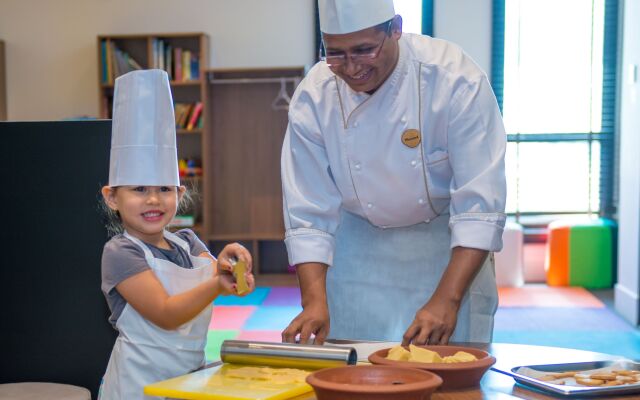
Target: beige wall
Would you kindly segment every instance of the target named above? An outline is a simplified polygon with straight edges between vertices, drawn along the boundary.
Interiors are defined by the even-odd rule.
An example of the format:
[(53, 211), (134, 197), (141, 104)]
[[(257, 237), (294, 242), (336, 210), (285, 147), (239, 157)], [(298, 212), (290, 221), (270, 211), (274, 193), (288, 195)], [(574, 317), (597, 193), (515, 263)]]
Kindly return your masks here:
[[(97, 64), (96, 36), (100, 34), (117, 34), (203, 31), (211, 36), (211, 58), (209, 66), (226, 68), (296, 66), (310, 64), (314, 59), (315, 40), (313, 12), (315, 0), (39, 0), (0, 0), (0, 39), (5, 40), (7, 64), (7, 111), (9, 120), (54, 120), (83, 115), (94, 116), (98, 115)], [(435, 36), (458, 43), (489, 73), (491, 49), (491, 0), (434, 0)]]
[(45, 0), (0, 0), (0, 38), (6, 43), (8, 119), (13, 120), (54, 120), (82, 115), (93, 116), (98, 115), (98, 76), (96, 36), (100, 34), (116, 34), (178, 32), (204, 32), (210, 35), (211, 57), (210, 66), (222, 68), (296, 66), (312, 63), (314, 57), (314, 33), (313, 0)]

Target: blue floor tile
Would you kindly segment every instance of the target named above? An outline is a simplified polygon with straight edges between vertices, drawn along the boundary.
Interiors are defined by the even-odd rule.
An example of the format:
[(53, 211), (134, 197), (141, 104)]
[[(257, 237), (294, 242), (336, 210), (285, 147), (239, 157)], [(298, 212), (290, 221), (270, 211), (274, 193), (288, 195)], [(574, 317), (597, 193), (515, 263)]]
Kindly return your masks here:
[(220, 296), (214, 300), (214, 305), (254, 305), (258, 306), (261, 305), (270, 292), (270, 287), (256, 287), (254, 291), (246, 296), (242, 297), (234, 296)]
[(606, 308), (556, 308), (534, 307), (499, 308), (495, 316), (495, 330), (514, 331), (549, 331), (553, 330), (564, 331), (615, 331), (630, 332), (635, 329), (626, 321), (612, 311)]
[(246, 330), (282, 330), (287, 327), (292, 320), (302, 311), (301, 307), (270, 307), (264, 306), (258, 308), (248, 319), (245, 323), (243, 329)]

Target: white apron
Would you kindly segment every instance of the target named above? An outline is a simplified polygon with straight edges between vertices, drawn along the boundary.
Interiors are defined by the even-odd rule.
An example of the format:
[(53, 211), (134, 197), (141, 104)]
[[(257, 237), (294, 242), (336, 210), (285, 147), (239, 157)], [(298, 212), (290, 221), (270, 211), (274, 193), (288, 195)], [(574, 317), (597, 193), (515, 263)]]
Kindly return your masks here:
[[(336, 245), (333, 265), (328, 269), (327, 282), (327, 292), (330, 317), (330, 338), (337, 339), (401, 341), (403, 335), (414, 319), (416, 313), (432, 296), (448, 264), (451, 254), (451, 236), (449, 226), (448, 204), (430, 192), (427, 183), (427, 171), (422, 167), (422, 181), (417, 181), (416, 185), (424, 185), (426, 197), (431, 208), (437, 216), (429, 221), (403, 227), (381, 228), (374, 225), (364, 218), (344, 210), (340, 211), (341, 221), (335, 236)], [(498, 303), (493, 254), (490, 254), (465, 295), (458, 312), (457, 326), (449, 341), (488, 343), (492, 340), (493, 319)], [(413, 114), (418, 116), (418, 131), (423, 132), (422, 90), (420, 69), (418, 69), (417, 86), (415, 93)], [(425, 155), (427, 143), (431, 138), (423, 137), (419, 145), (423, 165), (429, 168)], [(380, 126), (371, 130), (368, 136), (385, 135), (384, 127)], [(369, 103), (358, 108), (372, 107)]]
[[(334, 264), (328, 269), (327, 282), (327, 292), (330, 315), (330, 337), (334, 339), (401, 341), (403, 335), (414, 319), (416, 313), (432, 296), (450, 259), (450, 234), (448, 226), (449, 215), (442, 215), (427, 223), (422, 223), (407, 227), (382, 229), (374, 226), (364, 219), (348, 212), (342, 212), (341, 224), (336, 234), (336, 246)], [(489, 343), (492, 339), (493, 319), (498, 303), (493, 258), (491, 254), (474, 280), (459, 309), (457, 325), (450, 341), (475, 342)]]
[[(204, 351), (208, 329), (212, 312), (211, 304), (193, 319), (174, 330), (164, 330), (141, 316), (134, 308), (127, 304), (116, 324), (119, 333), (109, 361), (100, 394), (101, 400), (113, 400), (158, 399), (143, 395), (143, 387), (151, 383), (186, 374), (204, 365), (205, 361)], [(147, 262), (170, 296), (184, 292), (193, 288), (212, 277), (213, 271), (210, 258), (192, 256), (187, 242), (169, 232), (165, 232), (165, 238), (182, 247), (189, 255), (193, 264), (193, 269), (183, 268), (167, 260), (154, 258), (149, 248), (140, 240), (125, 232), (125, 236), (143, 250)]]

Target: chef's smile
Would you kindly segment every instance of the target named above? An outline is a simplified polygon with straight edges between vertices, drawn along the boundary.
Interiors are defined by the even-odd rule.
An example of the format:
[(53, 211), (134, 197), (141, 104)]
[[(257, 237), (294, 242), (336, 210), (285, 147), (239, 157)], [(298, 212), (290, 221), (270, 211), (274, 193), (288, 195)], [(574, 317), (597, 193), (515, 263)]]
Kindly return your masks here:
[(321, 57), (325, 60), (331, 71), (344, 80), (354, 91), (372, 94), (386, 79), (394, 69), (398, 59), (398, 46), (397, 41), (400, 37), (399, 22), (396, 29), (394, 26), (395, 17), (377, 27), (373, 27), (347, 34), (323, 34), (323, 38), (321, 50), (325, 55)]

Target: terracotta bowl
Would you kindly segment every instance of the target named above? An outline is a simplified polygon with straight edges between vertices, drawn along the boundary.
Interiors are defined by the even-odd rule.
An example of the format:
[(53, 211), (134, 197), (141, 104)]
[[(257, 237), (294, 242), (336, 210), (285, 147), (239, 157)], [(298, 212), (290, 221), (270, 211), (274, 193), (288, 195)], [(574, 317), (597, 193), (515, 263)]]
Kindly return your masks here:
[(425, 363), (402, 361), (396, 361), (385, 359), (390, 349), (382, 349), (371, 354), (368, 358), (370, 362), (374, 364), (395, 366), (429, 371), (438, 375), (442, 378), (443, 382), (441, 389), (456, 389), (470, 387), (478, 385), (485, 372), (496, 362), (495, 358), (485, 351), (476, 348), (457, 346), (450, 346), (428, 345), (426, 346), (417, 346), (436, 352), (442, 357), (453, 355), (458, 351), (464, 351), (474, 355), (478, 360), (474, 361), (457, 363)]
[(310, 374), (306, 379), (307, 383), (313, 387), (318, 400), (427, 400), (431, 398), (431, 394), (441, 385), (442, 380), (439, 376), (427, 371), (397, 367), (369, 365), (370, 366), (351, 366), (323, 369)]

